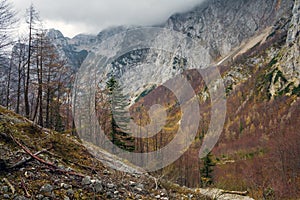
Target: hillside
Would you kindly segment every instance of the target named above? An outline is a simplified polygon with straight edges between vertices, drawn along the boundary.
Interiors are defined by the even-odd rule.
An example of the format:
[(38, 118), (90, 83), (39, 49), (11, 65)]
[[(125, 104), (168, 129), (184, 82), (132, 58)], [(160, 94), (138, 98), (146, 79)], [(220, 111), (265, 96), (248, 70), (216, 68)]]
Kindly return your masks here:
[(136, 174), (123, 173), (104, 166), (101, 162), (94, 158), (76, 138), (66, 133), (65, 134), (57, 133), (51, 130), (42, 128), (33, 124), (28, 120), (5, 109), (0, 106), (0, 149), (1, 153), (0, 166), (0, 195), (1, 199), (104, 199), (176, 199), (180, 198), (187, 199), (209, 199), (190, 189), (181, 187), (155, 179), (147, 174), (135, 173)]
[[(93, 157), (77, 138), (67, 133), (58, 133), (52, 130), (46, 129), (34, 124), (25, 118), (5, 109), (0, 106), (0, 151), (1, 155), (0, 164), (0, 195), (2, 199), (18, 199), (22, 200), (31, 199), (126, 199), (198, 199), (223, 199), (252, 200), (248, 196), (236, 194), (240, 192), (217, 189), (193, 189), (179, 186), (160, 177), (156, 177), (139, 171), (137, 167), (118, 161), (115, 156), (103, 151), (100, 160)], [(128, 173), (115, 170), (107, 166), (117, 163), (128, 169)]]
[[(299, 1), (295, 1), (292, 17), (280, 20), (281, 21), (263, 34), (252, 37), (231, 53), (218, 65), (226, 90), (227, 110), (224, 128), (217, 144), (212, 151), (216, 165), (213, 172), (214, 186), (225, 189), (234, 190), (249, 190), (251, 198), (260, 199), (286, 199), (299, 197), (299, 177), (300, 171), (299, 164), (299, 126), (300, 122), (299, 63)], [(194, 89), (200, 102), (201, 115), (199, 117), (201, 121), (195, 141), (184, 155), (172, 165), (165, 168), (161, 172), (174, 182), (191, 187), (198, 187), (201, 181), (199, 170), (201, 164), (197, 156), (211, 120), (211, 102), (210, 95), (198, 70), (188, 70), (183, 75), (187, 78)], [(137, 110), (141, 105), (147, 108), (154, 102), (163, 104), (167, 101), (168, 113), (167, 125), (159, 132), (158, 137), (143, 140), (144, 146), (138, 150), (142, 151), (150, 143), (150, 151), (155, 149), (154, 145), (156, 140), (160, 141), (160, 147), (168, 144), (173, 138), (178, 129), (182, 113), (176, 102), (176, 97), (165, 91), (163, 87), (159, 87), (141, 99), (132, 108), (137, 118), (139, 114)], [(288, 24), (290, 29), (281, 29)]]

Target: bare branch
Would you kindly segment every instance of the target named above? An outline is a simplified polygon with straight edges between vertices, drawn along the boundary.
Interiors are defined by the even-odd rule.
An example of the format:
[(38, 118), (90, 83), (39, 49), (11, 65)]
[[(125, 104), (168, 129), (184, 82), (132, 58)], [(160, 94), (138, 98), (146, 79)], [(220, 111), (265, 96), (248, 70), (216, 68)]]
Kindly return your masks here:
[(15, 193), (15, 189), (13, 185), (11, 184), (7, 178), (3, 178), (3, 181), (9, 186), (12, 193), (13, 195)]

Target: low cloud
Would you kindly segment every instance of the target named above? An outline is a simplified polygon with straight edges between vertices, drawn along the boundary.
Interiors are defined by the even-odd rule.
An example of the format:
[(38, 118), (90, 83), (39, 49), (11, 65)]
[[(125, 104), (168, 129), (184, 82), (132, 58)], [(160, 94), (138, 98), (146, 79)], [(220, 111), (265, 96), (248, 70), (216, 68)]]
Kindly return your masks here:
[[(103, 29), (110, 26), (123, 25), (152, 25), (162, 23), (167, 20), (168, 17), (177, 12), (182, 12), (190, 9), (201, 2), (203, 0), (109, 0), (111, 1), (103, 0), (89, 0), (85, 1), (75, 0), (62, 0), (58, 1), (48, 0), (32, 0), (32, 2), (40, 13), (40, 15), (44, 22), (47, 28), (55, 28), (60, 30), (67, 36), (71, 37), (80, 33), (87, 33), (96, 34)], [(29, 7), (31, 2), (20, 0), (11, 0), (21, 15), (25, 16), (25, 10)]]

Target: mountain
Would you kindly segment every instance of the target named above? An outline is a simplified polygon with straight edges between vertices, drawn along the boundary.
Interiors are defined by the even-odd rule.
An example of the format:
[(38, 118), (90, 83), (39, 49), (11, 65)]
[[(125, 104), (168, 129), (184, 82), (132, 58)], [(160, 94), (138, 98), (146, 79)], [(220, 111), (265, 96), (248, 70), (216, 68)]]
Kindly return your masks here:
[[(205, 68), (214, 64), (219, 64), (226, 60), (233, 57), (245, 48), (245, 44), (248, 44), (251, 48), (276, 31), (276, 29), (287, 31), (293, 6), (293, 0), (288, 0), (284, 2), (279, 1), (267, 0), (262, 2), (258, 0), (253, 1), (239, 0), (240, 1), (229, 0), (223, 1), (213, 0), (203, 2), (192, 10), (184, 13), (179, 13), (172, 16), (167, 20), (165, 24), (157, 27), (157, 29), (162, 28), (178, 32), (198, 43), (200, 47), (201, 54), (199, 56), (200, 66), (193, 66), (189, 63), (185, 63), (185, 66), (181, 66), (178, 62), (181, 58), (185, 59), (181, 52), (188, 52), (190, 47), (184, 45), (175, 47), (171, 52), (161, 51), (151, 49), (139, 49), (127, 52), (122, 52), (111, 65), (108, 65), (99, 69), (98, 75), (105, 78), (100, 82), (106, 82), (109, 76), (113, 75), (119, 78), (122, 84), (126, 86), (125, 92), (130, 95), (132, 102), (142, 93), (155, 85), (159, 85), (170, 79), (181, 72), (183, 68)], [(120, 49), (127, 49), (126, 42), (130, 42), (129, 34), (135, 35), (136, 39), (142, 41), (154, 39), (154, 37), (159, 38), (159, 34), (165, 35), (169, 33), (150, 33), (147, 36), (137, 32), (145, 27), (121, 27), (114, 27), (101, 31), (97, 36), (79, 35), (71, 39), (65, 38), (54, 30), (50, 30), (49, 34), (52, 37), (54, 42), (68, 60), (70, 65), (77, 69), (89, 52), (99, 53), (99, 51), (106, 51)], [(168, 43), (176, 46), (176, 42), (173, 38), (169, 38)], [(107, 49), (99, 49), (102, 45)], [(151, 64), (151, 67), (143, 64), (144, 63)], [(252, 39), (257, 37), (257, 42)], [(249, 44), (250, 40), (254, 44)], [(134, 40), (134, 36), (130, 37)], [(117, 39), (118, 43), (114, 43)]]
[[(251, 36), (237, 48), (230, 52), (228, 56), (218, 62), (218, 68), (224, 81), (226, 92), (226, 117), (222, 132), (218, 142), (212, 151), (216, 165), (213, 174), (214, 186), (234, 190), (248, 190), (254, 199), (288, 199), (299, 198), (299, 160), (298, 156), (299, 148), (299, 132), (298, 127), (300, 123), (299, 56), (299, 0), (290, 3), (288, 12), (278, 19), (275, 23), (260, 34)], [(188, 70), (183, 75), (188, 77), (200, 103), (201, 112), (198, 132), (195, 141), (181, 158), (171, 165), (164, 169), (163, 174), (169, 179), (180, 184), (196, 188), (203, 179), (199, 174), (199, 169), (202, 165), (197, 163), (200, 149), (211, 122), (212, 113), (211, 112), (212, 100), (201, 76), (194, 70)], [(158, 134), (158, 141), (163, 141), (162, 147), (167, 145), (173, 138), (180, 124), (182, 114), (174, 96), (166, 94), (160, 86), (138, 101), (133, 109), (143, 106), (148, 108), (149, 103), (168, 103), (168, 113), (167, 124)], [(155, 138), (143, 140), (144, 147), (155, 142)]]
[(95, 39), (95, 37), (94, 36), (84, 35), (79, 35), (71, 39), (64, 37), (62, 33), (58, 30), (52, 29), (48, 29), (46, 35), (55, 46), (61, 58), (67, 60), (68, 65), (72, 67), (72, 69), (76, 71), (79, 68), (83, 61), (86, 57), (88, 53), (86, 49), (88, 48), (83, 48), (83, 46), (91, 44)]
[(256, 0), (252, 1), (242, 0), (237, 1), (231, 0), (226, 0), (222, 1), (216, 0), (207, 1), (197, 7), (192, 11), (174, 15), (167, 21), (166, 27), (179, 31), (191, 37), (200, 39), (208, 49), (213, 60), (217, 60), (225, 57), (233, 50), (238, 47), (249, 38), (261, 33), (265, 29), (269, 27), (273, 27), (279, 19), (289, 16), (293, 2), (292, 0), (285, 1), (285, 2), (269, 0), (262, 1)]
[(68, 65), (72, 67), (75, 71), (79, 68), (87, 56), (89, 51), (91, 51), (95, 45), (95, 43), (100, 43), (104, 41), (111, 36), (130, 29), (130, 27), (120, 26), (118, 27), (113, 27), (106, 29), (102, 31), (97, 35), (91, 35), (81, 34), (77, 35), (72, 38), (64, 37), (60, 31), (55, 29), (51, 29), (47, 30), (46, 36), (49, 38), (56, 47), (62, 59), (67, 59)]

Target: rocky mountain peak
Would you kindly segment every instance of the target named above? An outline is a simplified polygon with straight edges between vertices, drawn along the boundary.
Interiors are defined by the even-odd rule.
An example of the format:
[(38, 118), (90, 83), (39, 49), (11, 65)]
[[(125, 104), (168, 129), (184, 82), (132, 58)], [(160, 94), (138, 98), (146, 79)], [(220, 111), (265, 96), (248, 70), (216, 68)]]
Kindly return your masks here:
[(290, 27), (288, 33), (287, 39), (287, 43), (291, 43), (295, 41), (297, 37), (298, 35), (299, 37), (300, 27), (300, 0), (295, 0), (293, 11), (293, 15), (290, 23)]
[(282, 16), (291, 11), (292, 0), (288, 0), (283, 3), (279, 1), (268, 0), (264, 1), (256, 0), (251, 1), (243, 0), (235, 1), (237, 0), (226, 0), (222, 1), (216, 0), (206, 1), (198, 6), (192, 11), (172, 16), (167, 22), (166, 27), (179, 31), (193, 38), (198, 38), (203, 41), (203, 45), (208, 48), (213, 59), (218, 59), (225, 56), (244, 41), (249, 38), (257, 34), (266, 28), (266, 27), (273, 26), (276, 21)]
[(109, 37), (113, 36), (114, 35), (125, 31), (131, 29), (135, 27), (131, 26), (113, 26), (115, 27), (110, 27), (106, 29), (105, 29), (98, 33), (97, 38), (99, 41), (103, 41)]
[(287, 38), (287, 45), (289, 46), (283, 53), (283, 55), (279, 63), (279, 66), (284, 73), (286, 77), (289, 81), (290, 84), (291, 82), (294, 86), (299, 87), (300, 81), (300, 48), (299, 50), (300, 42), (300, 37), (299, 32), (300, 34), (300, 0), (295, 0), (292, 18), (289, 27)]
[(65, 39), (64, 35), (58, 30), (51, 28), (53, 29), (50, 29), (46, 30), (46, 33), (47, 37), (53, 40), (57, 39), (61, 39), (61, 38)]

